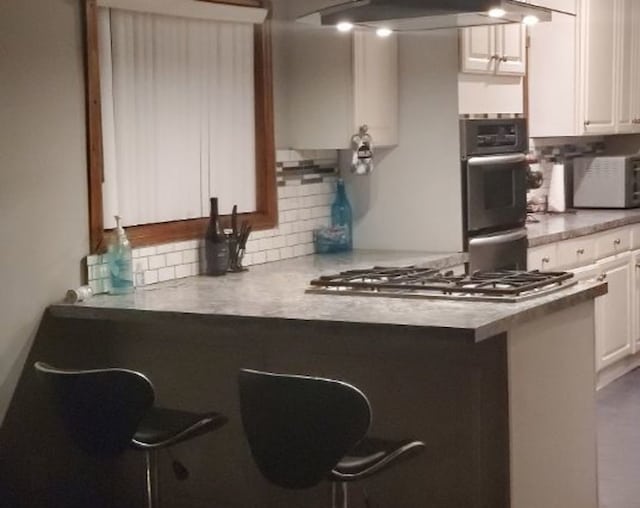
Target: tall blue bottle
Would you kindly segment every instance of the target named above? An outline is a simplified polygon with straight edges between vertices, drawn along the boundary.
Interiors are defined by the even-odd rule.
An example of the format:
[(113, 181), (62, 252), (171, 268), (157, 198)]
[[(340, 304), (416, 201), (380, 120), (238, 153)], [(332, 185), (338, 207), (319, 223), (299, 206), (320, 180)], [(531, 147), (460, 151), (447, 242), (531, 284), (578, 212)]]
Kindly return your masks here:
[(346, 236), (344, 239), (344, 250), (352, 250), (353, 246), (353, 234), (352, 209), (347, 197), (343, 179), (339, 178), (337, 184), (337, 191), (335, 201), (333, 202), (331, 211), (332, 213), (332, 226), (336, 227), (337, 226), (345, 228)]

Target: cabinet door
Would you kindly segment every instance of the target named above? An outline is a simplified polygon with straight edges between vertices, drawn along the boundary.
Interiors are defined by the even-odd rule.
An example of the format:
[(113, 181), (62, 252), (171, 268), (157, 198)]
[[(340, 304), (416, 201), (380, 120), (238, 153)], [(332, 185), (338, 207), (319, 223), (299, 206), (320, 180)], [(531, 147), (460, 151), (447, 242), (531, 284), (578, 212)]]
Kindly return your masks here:
[(397, 35), (385, 38), (378, 37), (373, 31), (357, 31), (354, 35), (354, 119), (353, 134), (357, 133), (360, 126), (367, 125), (375, 146), (393, 146), (398, 144), (398, 54)]
[(624, 22), (624, 30), (631, 33), (630, 40), (631, 51), (629, 93), (630, 98), (631, 120), (634, 126), (633, 132), (640, 132), (640, 30), (637, 28), (640, 27), (640, 3), (636, 0), (625, 0), (627, 5), (630, 4), (630, 21), (625, 15)]
[(529, 69), (528, 82), (529, 104), (529, 131), (531, 137), (554, 137), (575, 136), (577, 132), (577, 101), (576, 96), (578, 88), (577, 73), (577, 35), (578, 25), (574, 16), (554, 13), (552, 21), (530, 27)]
[(618, 68), (616, 36), (617, 30), (617, 16), (619, 4), (619, 0), (581, 0), (581, 39), (584, 43), (582, 49), (582, 68), (581, 77), (583, 85), (582, 112), (583, 134), (606, 134), (615, 132), (616, 122), (617, 85), (616, 72)]
[(632, 324), (633, 328), (632, 332), (633, 342), (633, 352), (635, 353), (640, 352), (640, 251), (635, 251), (631, 260), (633, 273), (633, 288), (632, 311)]
[(631, 256), (629, 253), (597, 263), (608, 283), (608, 294), (596, 300), (596, 338), (597, 370), (604, 368), (632, 353), (632, 274)]
[(496, 50), (496, 33), (493, 26), (478, 26), (461, 30), (461, 71), (468, 73), (495, 74), (495, 62), (498, 57)]
[(518, 75), (523, 76), (526, 72), (526, 26), (522, 24), (518, 23), (495, 27), (496, 53), (498, 57), (496, 65), (496, 74), (501, 75)]

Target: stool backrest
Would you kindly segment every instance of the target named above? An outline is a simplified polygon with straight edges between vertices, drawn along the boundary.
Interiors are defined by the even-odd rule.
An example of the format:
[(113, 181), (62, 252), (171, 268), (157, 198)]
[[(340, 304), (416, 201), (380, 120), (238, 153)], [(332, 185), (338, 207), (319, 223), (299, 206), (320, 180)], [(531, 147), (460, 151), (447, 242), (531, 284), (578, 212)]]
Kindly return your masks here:
[(243, 369), (239, 376), (240, 401), (243, 425), (254, 460), (264, 477), (281, 488), (302, 489), (313, 487), (322, 481), (345, 455), (350, 450), (367, 434), (371, 421), (371, 409), (366, 396), (354, 386), (339, 381), (301, 376), (276, 374)]
[(66, 430), (74, 442), (87, 453), (96, 456), (108, 457), (119, 454), (131, 445), (131, 441), (143, 417), (154, 403), (154, 389), (152, 383), (141, 373), (124, 369), (69, 370), (56, 368), (41, 362), (36, 362), (34, 366), (40, 379), (48, 385), (58, 411), (62, 418)]

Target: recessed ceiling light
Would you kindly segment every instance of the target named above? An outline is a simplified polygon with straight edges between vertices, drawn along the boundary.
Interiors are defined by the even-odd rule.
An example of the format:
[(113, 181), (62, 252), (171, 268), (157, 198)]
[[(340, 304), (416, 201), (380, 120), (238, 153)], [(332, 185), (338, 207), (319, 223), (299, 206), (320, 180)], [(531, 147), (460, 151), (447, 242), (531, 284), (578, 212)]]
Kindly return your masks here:
[(524, 25), (531, 26), (536, 24), (539, 22), (539, 18), (537, 16), (533, 15), (528, 15), (523, 18), (522, 22)]
[(506, 12), (504, 9), (500, 8), (494, 8), (490, 10), (489, 9), (488, 15), (493, 18), (501, 18), (505, 16)]
[(338, 22), (337, 27), (338, 31), (343, 32), (350, 32), (354, 27), (353, 23), (346, 21), (344, 21), (339, 23)]
[(380, 37), (385, 38), (390, 36), (393, 34), (393, 30), (389, 28), (383, 27), (377, 29), (376, 34)]

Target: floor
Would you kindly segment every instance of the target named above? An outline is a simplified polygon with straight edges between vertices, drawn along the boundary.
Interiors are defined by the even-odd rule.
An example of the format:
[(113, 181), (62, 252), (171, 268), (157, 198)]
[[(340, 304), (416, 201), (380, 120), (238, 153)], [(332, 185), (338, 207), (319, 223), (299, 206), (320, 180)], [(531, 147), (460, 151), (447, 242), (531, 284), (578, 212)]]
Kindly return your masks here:
[(600, 508), (640, 508), (640, 368), (602, 389), (598, 394), (598, 439)]

